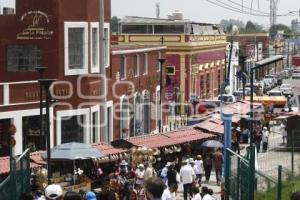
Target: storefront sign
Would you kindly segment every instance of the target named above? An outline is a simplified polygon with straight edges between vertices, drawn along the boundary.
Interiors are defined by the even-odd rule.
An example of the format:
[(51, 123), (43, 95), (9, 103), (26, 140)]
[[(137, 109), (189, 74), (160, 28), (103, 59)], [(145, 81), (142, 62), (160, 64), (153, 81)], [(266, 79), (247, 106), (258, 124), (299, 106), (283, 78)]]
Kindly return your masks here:
[(24, 20), (28, 18), (30, 19), (25, 22), (29, 21), (31, 22), (23, 31), (17, 34), (17, 39), (20, 40), (47, 40), (51, 39), (54, 33), (54, 31), (53, 30), (49, 30), (46, 28), (42, 26), (51, 22), (47, 14), (43, 12), (39, 11), (28, 11), (21, 16), (20, 20), (21, 22), (26, 21)]

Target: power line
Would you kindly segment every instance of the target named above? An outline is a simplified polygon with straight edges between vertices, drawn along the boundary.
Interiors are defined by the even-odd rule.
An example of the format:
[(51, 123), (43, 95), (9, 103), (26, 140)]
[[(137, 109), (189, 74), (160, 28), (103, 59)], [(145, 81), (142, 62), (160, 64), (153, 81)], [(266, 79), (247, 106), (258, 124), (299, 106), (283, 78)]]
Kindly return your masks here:
[(253, 11), (268, 15), (270, 14), (267, 12), (265, 12), (258, 10), (250, 8), (251, 7), (244, 6), (243, 2), (242, 0), (242, 4), (237, 3), (231, 0), (227, 0), (233, 4), (237, 5), (242, 7), (242, 9), (245, 8), (251, 11)]

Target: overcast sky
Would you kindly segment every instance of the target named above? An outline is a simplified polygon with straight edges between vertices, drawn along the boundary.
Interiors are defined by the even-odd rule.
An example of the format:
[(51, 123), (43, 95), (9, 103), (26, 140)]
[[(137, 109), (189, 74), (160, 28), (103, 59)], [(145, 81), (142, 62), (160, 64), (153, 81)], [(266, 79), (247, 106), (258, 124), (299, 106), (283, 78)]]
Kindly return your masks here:
[[(240, 19), (244, 21), (251, 20), (259, 23), (265, 25), (269, 25), (269, 17), (258, 17), (245, 14), (239, 13), (222, 8), (217, 6), (210, 3), (206, 0), (111, 0), (112, 4), (112, 16), (117, 16), (121, 18), (127, 15), (136, 16), (151, 17), (155, 17), (155, 5), (158, 1), (160, 4), (160, 15), (162, 19), (175, 10), (179, 10), (183, 12), (184, 18), (189, 19), (200, 22), (219, 23), (221, 19)], [(252, 9), (258, 10), (269, 13), (269, 0), (209, 0), (216, 3), (221, 4), (220, 2), (224, 3), (229, 4), (237, 9), (241, 9), (241, 7), (236, 4), (241, 4), (242, 1), (244, 2), (244, 6), (251, 8), (251, 1), (253, 1)], [(280, 14), (285, 14), (290, 11), (299, 10), (300, 8), (300, 0), (281, 0), (278, 7), (279, 7), (278, 12)], [(278, 17), (278, 23), (283, 23), (289, 26), (291, 21), (294, 17), (288, 16), (290, 17)], [(0, 5), (4, 6), (7, 5), (13, 6), (15, 1), (13, 0), (0, 0)], [(244, 8), (245, 11), (250, 11), (245, 8)], [(232, 2), (236, 3), (235, 5)]]
[[(149, 17), (155, 17), (155, 5), (158, 1), (160, 4), (160, 17), (163, 18), (175, 10), (179, 10), (183, 12), (184, 18), (189, 19), (196, 21), (202, 22), (219, 23), (221, 19), (240, 19), (244, 21), (251, 20), (259, 23), (265, 25), (269, 25), (269, 17), (258, 17), (245, 14), (239, 13), (222, 8), (217, 6), (210, 3), (206, 0), (111, 0), (112, 4), (112, 16), (125, 17), (123, 16), (129, 15)], [(300, 0), (281, 0), (278, 7), (278, 14), (285, 14), (290, 11), (299, 10), (300, 8)], [(252, 0), (208, 0), (220, 4), (222, 4), (218, 2), (229, 4), (238, 9), (242, 7), (232, 3), (242, 4), (243, 1), (245, 7), (251, 8), (251, 2)], [(258, 10), (269, 13), (269, 6), (270, 2), (266, 0), (253, 0), (253, 9)], [(278, 17), (277, 19), (278, 23), (283, 23), (287, 25), (290, 25), (291, 20), (296, 17), (292, 17)], [(245, 8), (244, 11), (251, 11)], [(258, 6), (258, 1), (259, 3), (259, 9)], [(297, 16), (299, 20), (299, 16), (297, 15)]]

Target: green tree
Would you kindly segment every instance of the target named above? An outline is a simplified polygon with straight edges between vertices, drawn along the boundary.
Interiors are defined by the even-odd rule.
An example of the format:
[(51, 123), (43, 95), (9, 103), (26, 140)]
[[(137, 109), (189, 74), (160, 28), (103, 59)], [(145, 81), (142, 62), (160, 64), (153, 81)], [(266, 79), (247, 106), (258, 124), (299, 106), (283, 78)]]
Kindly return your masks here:
[(288, 26), (281, 24), (275, 24), (277, 25), (273, 25), (269, 30), (270, 35), (271, 37), (275, 37), (278, 31), (283, 31), (285, 35), (286, 34), (291, 34), (292, 31), (291, 30)]
[(246, 24), (246, 25), (245, 29), (249, 31), (250, 32), (256, 32), (256, 27), (254, 23), (250, 21), (249, 20)]
[(114, 32), (118, 32), (118, 24), (120, 20), (117, 16), (113, 16), (111, 19), (111, 31)]

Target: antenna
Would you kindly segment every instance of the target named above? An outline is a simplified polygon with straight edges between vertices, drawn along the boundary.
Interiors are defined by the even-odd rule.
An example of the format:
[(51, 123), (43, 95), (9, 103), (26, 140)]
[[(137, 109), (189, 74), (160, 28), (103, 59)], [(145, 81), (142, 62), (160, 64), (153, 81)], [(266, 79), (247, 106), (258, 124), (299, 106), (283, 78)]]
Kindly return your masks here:
[(276, 24), (277, 22), (277, 13), (279, 0), (270, 0), (270, 27)]
[(156, 18), (158, 18), (159, 20), (160, 16), (160, 3), (159, 2), (155, 4), (156, 8)]

